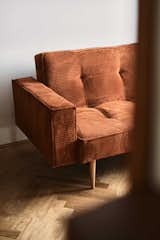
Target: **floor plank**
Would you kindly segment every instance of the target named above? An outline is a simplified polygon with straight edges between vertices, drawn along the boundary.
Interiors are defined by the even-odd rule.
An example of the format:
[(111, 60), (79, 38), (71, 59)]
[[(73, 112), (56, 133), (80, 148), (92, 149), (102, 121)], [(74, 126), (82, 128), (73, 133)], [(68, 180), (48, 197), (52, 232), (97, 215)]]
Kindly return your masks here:
[(13, 239), (15, 239), (19, 236), (20, 232), (20, 231), (13, 230), (1, 229), (0, 230), (0, 237), (5, 237)]
[(96, 188), (91, 191), (87, 165), (78, 164), (71, 166), (53, 169), (48, 166), (45, 160), (35, 148), (32, 144), (27, 141), (18, 143), (5, 145), (0, 147), (0, 230), (0, 240), (10, 239), (27, 240), (33, 239), (40, 240), (42, 239), (49, 240), (53, 239), (58, 240), (64, 240), (66, 231), (67, 221), (72, 215), (87, 210), (92, 207), (108, 202), (125, 194), (129, 191), (130, 186), (126, 160), (124, 156), (119, 156), (115, 158), (109, 158), (97, 162), (97, 175)]

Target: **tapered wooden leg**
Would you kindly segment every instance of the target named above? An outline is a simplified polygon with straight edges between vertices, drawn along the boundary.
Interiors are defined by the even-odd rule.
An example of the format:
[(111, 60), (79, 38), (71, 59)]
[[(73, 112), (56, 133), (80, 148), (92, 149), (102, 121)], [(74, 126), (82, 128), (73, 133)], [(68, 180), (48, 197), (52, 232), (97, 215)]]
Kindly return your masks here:
[(89, 162), (89, 170), (90, 174), (91, 188), (94, 189), (95, 187), (96, 173), (96, 160), (92, 160), (94, 161)]

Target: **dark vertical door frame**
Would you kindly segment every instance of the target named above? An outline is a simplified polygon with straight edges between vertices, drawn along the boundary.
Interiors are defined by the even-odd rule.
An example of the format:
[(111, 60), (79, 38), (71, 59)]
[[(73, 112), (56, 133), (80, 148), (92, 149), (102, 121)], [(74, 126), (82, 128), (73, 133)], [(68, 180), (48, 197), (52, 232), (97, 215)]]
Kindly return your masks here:
[(152, 127), (153, 123), (152, 111), (154, 92), (153, 94), (154, 74), (154, 32), (155, 28), (154, 19), (156, 7), (156, 0), (139, 0), (139, 53), (137, 69), (136, 90), (136, 106), (135, 129), (135, 140), (133, 158), (131, 164), (131, 175), (133, 182), (133, 190), (140, 190), (145, 189), (150, 187), (150, 176), (152, 160), (153, 155), (152, 152), (152, 140), (153, 136), (152, 135), (153, 131)]

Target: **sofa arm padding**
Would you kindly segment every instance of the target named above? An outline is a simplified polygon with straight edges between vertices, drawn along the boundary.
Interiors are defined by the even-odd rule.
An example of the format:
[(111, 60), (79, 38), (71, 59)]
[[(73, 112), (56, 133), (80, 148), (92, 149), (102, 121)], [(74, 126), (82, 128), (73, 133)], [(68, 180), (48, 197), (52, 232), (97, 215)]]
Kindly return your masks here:
[(49, 163), (54, 167), (69, 164), (75, 161), (74, 158), (74, 145), (77, 137), (76, 134), (76, 110), (74, 105), (55, 92), (51, 89), (46, 86), (42, 83), (30, 77), (28, 78), (18, 79), (12, 81), (14, 99), (15, 107), (15, 115), (16, 123), (20, 129), (24, 132), (31, 141), (43, 154), (47, 158)]

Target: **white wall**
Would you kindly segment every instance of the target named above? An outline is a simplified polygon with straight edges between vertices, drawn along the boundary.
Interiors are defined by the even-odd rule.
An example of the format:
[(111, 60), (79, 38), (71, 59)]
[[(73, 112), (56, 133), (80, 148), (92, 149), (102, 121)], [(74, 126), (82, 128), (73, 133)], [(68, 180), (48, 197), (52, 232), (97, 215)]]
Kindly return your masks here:
[(58, 49), (70, 49), (87, 47), (112, 45), (135, 42), (137, 38), (137, 10), (138, 0), (13, 0), (1, 0), (0, 3), (0, 144), (16, 141), (24, 138), (24, 135), (15, 127), (14, 120), (14, 115), (11, 84), (11, 79), (26, 76), (35, 76), (34, 60), (33, 56), (37, 53), (42, 51)]

